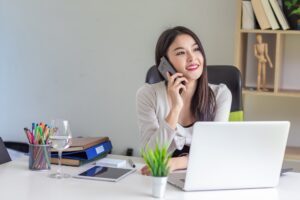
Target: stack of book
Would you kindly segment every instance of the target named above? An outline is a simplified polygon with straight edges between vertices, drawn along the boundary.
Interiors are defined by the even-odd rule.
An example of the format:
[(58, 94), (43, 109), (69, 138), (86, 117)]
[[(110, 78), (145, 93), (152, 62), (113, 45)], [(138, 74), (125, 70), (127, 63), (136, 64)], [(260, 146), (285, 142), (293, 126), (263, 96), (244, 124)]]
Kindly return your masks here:
[(273, 30), (280, 29), (286, 30), (290, 28), (290, 27), (279, 3), (278, 0), (253, 0), (249, 1), (242, 1), (242, 23), (243, 21), (242, 27), (245, 29), (254, 29), (255, 20), (253, 16), (257, 19), (259, 26), (262, 30), (271, 29)]
[[(62, 154), (62, 164), (64, 165), (75, 166), (79, 166), (83, 164), (88, 163), (106, 156), (107, 154), (111, 152), (112, 148), (112, 146), (111, 142), (108, 137), (84, 137), (82, 138), (72, 138), (72, 142), (69, 148), (64, 150)], [(58, 162), (58, 154), (57, 150), (53, 149), (51, 151), (51, 163), (53, 164), (57, 164)]]

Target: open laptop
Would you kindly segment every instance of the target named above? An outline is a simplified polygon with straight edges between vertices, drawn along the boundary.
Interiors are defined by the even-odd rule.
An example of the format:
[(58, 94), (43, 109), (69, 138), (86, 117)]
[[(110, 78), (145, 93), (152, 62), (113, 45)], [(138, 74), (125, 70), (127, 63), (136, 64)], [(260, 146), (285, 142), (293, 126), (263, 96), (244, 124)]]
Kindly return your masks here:
[(190, 148), (188, 167), (185, 172), (177, 172), (170, 174), (168, 182), (186, 191), (203, 190), (238, 189), (249, 188), (256, 188), (275, 187), (278, 183), (289, 131), (290, 123), (286, 121), (254, 122), (198, 122), (194, 125), (192, 142)]

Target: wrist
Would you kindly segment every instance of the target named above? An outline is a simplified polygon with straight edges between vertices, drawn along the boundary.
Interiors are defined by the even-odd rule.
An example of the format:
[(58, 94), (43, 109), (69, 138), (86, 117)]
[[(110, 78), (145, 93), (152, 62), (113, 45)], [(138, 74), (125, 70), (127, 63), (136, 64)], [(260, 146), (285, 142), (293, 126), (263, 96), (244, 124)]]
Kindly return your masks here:
[(169, 113), (165, 119), (167, 123), (168, 123), (171, 128), (175, 130), (178, 122), (180, 111), (180, 109), (171, 109)]

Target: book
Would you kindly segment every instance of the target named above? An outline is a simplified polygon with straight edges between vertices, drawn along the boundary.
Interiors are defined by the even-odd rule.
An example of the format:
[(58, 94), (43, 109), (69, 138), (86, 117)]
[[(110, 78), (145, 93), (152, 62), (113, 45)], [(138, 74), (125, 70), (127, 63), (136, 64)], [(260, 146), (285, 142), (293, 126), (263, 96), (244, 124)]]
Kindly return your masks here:
[(250, 1), (242, 1), (242, 28), (245, 29), (255, 29), (255, 19), (253, 10), (252, 5)]
[(272, 8), (279, 23), (283, 30), (286, 30), (290, 28), (290, 27), (284, 14), (279, 4), (278, 0), (269, 0), (269, 2)]
[(262, 30), (269, 29), (271, 28), (271, 26), (270, 22), (269, 22), (263, 7), (261, 0), (251, 0), (251, 2), (253, 9), (255, 15), (259, 25)]
[[(64, 152), (77, 151), (81, 151), (91, 147), (97, 144), (99, 144), (105, 141), (107, 141), (110, 139), (107, 137), (81, 137), (77, 138), (73, 138), (71, 139), (71, 143), (70, 147), (64, 150)], [(52, 148), (51, 151), (52, 152), (57, 152), (57, 150)]]
[(280, 28), (278, 23), (276, 19), (270, 4), (269, 1), (270, 0), (261, 0), (263, 8), (264, 8), (264, 10), (269, 22), (270, 22), (271, 26), (272, 29), (275, 30)]
[[(75, 159), (80, 160), (88, 160), (92, 159), (96, 157), (100, 154), (110, 152), (112, 149), (112, 145), (110, 141), (106, 141), (101, 143), (86, 149), (81, 151), (63, 152), (62, 155), (63, 158)], [(51, 157), (58, 157), (58, 153), (56, 152), (52, 152), (51, 155)]]
[[(101, 158), (104, 158), (107, 154), (108, 153), (104, 153), (99, 155), (93, 159), (87, 160), (78, 159), (62, 158), (61, 163), (62, 165), (73, 166), (81, 166), (81, 165), (89, 163), (97, 160)], [(52, 157), (51, 160), (51, 164), (58, 164), (58, 158), (56, 158)]]

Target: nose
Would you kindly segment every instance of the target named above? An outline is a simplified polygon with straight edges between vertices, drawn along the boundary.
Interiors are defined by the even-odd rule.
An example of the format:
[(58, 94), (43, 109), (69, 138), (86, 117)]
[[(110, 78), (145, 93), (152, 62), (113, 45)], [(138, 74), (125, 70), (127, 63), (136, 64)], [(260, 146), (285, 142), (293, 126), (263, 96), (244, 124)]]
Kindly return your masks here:
[(187, 58), (188, 62), (192, 62), (194, 59), (194, 53), (192, 52), (188, 52), (187, 54)]

